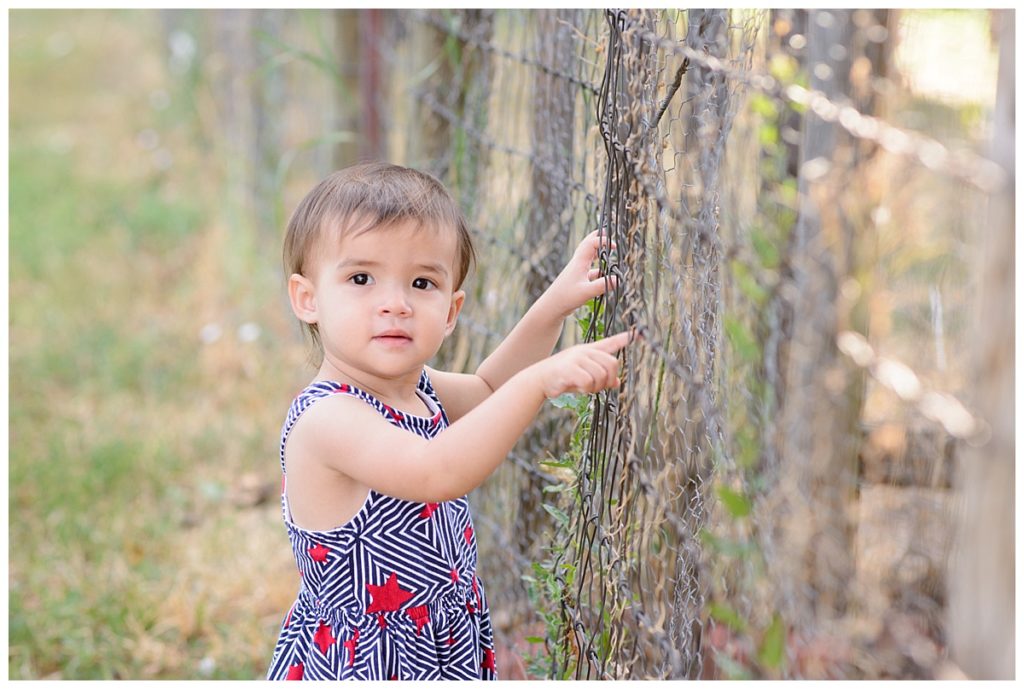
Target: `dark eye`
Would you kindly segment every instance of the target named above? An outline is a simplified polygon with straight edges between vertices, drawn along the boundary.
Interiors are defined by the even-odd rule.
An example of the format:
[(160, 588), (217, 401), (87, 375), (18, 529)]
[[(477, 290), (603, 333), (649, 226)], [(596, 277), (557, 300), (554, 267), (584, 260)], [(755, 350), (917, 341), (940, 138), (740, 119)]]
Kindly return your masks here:
[(363, 286), (369, 284), (370, 279), (368, 275), (364, 273), (360, 273), (355, 275), (350, 278), (353, 283), (357, 285)]
[(419, 289), (429, 289), (434, 286), (434, 283), (428, 279), (420, 277), (415, 279), (412, 284), (414, 288)]

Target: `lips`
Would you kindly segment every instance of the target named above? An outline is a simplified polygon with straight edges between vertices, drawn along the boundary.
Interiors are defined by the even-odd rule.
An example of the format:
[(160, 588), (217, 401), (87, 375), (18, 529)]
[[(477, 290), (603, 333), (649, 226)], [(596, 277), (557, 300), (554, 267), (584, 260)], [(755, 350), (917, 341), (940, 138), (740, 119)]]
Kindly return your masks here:
[(382, 343), (395, 344), (400, 344), (406, 342), (411, 342), (412, 339), (410, 335), (404, 331), (396, 329), (387, 330), (377, 334), (373, 339)]

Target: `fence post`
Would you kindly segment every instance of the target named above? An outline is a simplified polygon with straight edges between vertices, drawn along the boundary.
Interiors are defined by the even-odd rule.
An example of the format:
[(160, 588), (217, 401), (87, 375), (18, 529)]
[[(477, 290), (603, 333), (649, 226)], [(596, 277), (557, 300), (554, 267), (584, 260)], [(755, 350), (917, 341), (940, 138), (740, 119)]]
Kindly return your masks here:
[(949, 631), (953, 658), (970, 677), (980, 679), (1014, 679), (1015, 662), (1014, 415), (1014, 273), (1015, 84), (1014, 79), (1015, 34), (1013, 10), (996, 10), (992, 18), (999, 42), (999, 70), (991, 156), (1007, 173), (1006, 185), (990, 198), (982, 262), (982, 279), (976, 314), (977, 345), (973, 361), (976, 411), (990, 424), (989, 442), (979, 447), (967, 447), (961, 457), (957, 484), (962, 515), (950, 580)]
[[(779, 587), (779, 608), (787, 622), (801, 632), (816, 633), (818, 623), (843, 617), (847, 604), (847, 587), (853, 575), (852, 529), (846, 514), (855, 488), (857, 452), (856, 433), (861, 397), (851, 392), (862, 375), (841, 358), (836, 346), (839, 286), (847, 274), (848, 256), (843, 255), (851, 228), (833, 200), (840, 191), (837, 181), (851, 166), (841, 145), (846, 141), (841, 129), (809, 112), (805, 118), (800, 156), (798, 216), (790, 249), (794, 280), (787, 286), (793, 321), (784, 380), (785, 389), (780, 412), (780, 463), (777, 482), (769, 498), (777, 519), (769, 555), (770, 565)], [(849, 10), (812, 11), (808, 16), (807, 59), (811, 87), (837, 102), (847, 99), (850, 52), (829, 50), (835, 46), (849, 46), (853, 28)]]

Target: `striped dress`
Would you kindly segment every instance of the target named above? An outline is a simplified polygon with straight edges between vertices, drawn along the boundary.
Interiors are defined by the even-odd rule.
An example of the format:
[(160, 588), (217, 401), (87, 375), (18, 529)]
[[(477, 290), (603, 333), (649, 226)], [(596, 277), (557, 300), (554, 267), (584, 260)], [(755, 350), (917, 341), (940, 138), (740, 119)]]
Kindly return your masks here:
[[(390, 497), (371, 490), (362, 508), (346, 524), (328, 531), (310, 531), (297, 526), (292, 519), (284, 489), (286, 476), (282, 483), (282, 512), (301, 579), (298, 597), (283, 620), (267, 679), (370, 679), (375, 680), (496, 679), (492, 628), (484, 588), (476, 575), (477, 549), (467, 498), (439, 503), (417, 503)], [(302, 391), (293, 402), (282, 430), (280, 453), (284, 473), (284, 445), (296, 421), (311, 404), (331, 394), (346, 394), (366, 402), (393, 425), (428, 439), (448, 427), (448, 420), (424, 370), (416, 391), (434, 415), (425, 418), (400, 412), (353, 386), (327, 381), (316, 382)]]

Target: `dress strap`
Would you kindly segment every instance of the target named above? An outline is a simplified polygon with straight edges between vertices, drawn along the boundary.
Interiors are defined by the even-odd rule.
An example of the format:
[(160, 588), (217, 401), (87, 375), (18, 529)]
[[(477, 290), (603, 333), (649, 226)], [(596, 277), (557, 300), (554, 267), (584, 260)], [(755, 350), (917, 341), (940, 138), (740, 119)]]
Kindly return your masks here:
[(440, 428), (448, 427), (448, 419), (424, 369), (417, 383), (417, 388), (430, 400), (435, 411), (432, 417), (424, 417), (406, 414), (382, 402), (373, 395), (351, 384), (332, 381), (317, 381), (304, 388), (294, 399), (282, 428), (279, 449), (282, 472), (285, 473), (284, 451), (287, 440), (294, 425), (305, 411), (315, 402), (325, 397), (335, 394), (344, 394), (358, 398), (372, 407), (386, 419), (394, 424), (409, 430), (422, 429), (433, 435)]

